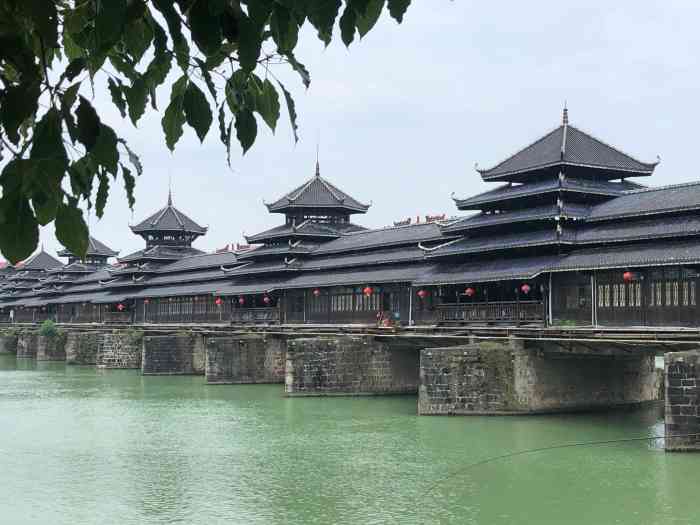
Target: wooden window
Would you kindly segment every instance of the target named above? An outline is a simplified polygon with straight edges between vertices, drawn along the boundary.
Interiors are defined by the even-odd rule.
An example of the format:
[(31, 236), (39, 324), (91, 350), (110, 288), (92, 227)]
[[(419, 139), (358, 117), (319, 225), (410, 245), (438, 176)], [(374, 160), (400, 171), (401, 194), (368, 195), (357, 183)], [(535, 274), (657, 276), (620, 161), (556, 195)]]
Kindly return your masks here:
[(626, 288), (627, 288), (625, 284), (619, 284), (619, 306), (621, 307), (625, 307), (626, 305)]
[(605, 290), (603, 285), (598, 285), (598, 306), (600, 307), (604, 307), (605, 305), (605, 296), (604, 294)]
[(604, 288), (604, 306), (606, 307), (610, 307), (610, 285), (605, 285)]
[(619, 305), (619, 298), (618, 285), (614, 284), (613, 285), (613, 295), (612, 306), (614, 307), (618, 307)]
[(690, 285), (690, 305), (695, 307), (696, 303), (696, 282), (691, 280)]
[(682, 294), (682, 302), (683, 306), (688, 306), (689, 302), (689, 284), (687, 281), (683, 281), (682, 286), (683, 293)]
[(673, 305), (678, 307), (679, 303), (679, 285), (678, 281), (673, 281), (673, 286), (672, 290), (673, 294)]
[(655, 306), (655, 285), (656, 284), (652, 283), (650, 285), (650, 295), (649, 306)]
[(641, 307), (641, 283), (637, 282), (636, 284), (635, 282), (636, 298), (635, 304), (637, 307)]

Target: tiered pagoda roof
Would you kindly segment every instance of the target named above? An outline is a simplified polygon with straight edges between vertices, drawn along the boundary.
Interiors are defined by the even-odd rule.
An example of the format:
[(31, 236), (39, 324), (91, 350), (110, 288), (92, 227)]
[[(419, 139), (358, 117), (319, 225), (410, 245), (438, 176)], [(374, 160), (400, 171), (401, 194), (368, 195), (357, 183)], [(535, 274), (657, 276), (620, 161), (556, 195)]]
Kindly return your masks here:
[[(112, 249), (90, 235), (88, 241), (88, 248), (86, 254), (88, 256), (95, 256), (107, 258), (117, 256), (119, 252)], [(76, 258), (74, 254), (67, 249), (64, 249), (56, 253), (59, 257)]]
[(197, 223), (175, 207), (172, 201), (172, 195), (169, 191), (167, 204), (162, 208), (144, 220), (137, 224), (130, 227), (133, 232), (140, 235), (155, 232), (185, 232), (194, 234), (198, 236), (206, 234), (207, 228), (199, 225)]

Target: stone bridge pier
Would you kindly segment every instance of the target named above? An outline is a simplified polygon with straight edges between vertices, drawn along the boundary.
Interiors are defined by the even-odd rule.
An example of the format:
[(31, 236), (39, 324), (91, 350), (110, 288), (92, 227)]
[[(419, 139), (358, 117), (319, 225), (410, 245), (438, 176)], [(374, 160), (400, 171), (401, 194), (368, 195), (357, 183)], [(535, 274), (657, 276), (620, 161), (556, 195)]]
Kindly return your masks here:
[(283, 383), (284, 379), (287, 336), (267, 334), (247, 333), (240, 333), (222, 337), (218, 336), (209, 338), (206, 345), (206, 380), (208, 384), (247, 384), (270, 383)]
[(665, 433), (667, 437), (665, 441), (665, 447), (667, 451), (700, 451), (700, 349), (681, 352), (674, 352), (665, 354)]

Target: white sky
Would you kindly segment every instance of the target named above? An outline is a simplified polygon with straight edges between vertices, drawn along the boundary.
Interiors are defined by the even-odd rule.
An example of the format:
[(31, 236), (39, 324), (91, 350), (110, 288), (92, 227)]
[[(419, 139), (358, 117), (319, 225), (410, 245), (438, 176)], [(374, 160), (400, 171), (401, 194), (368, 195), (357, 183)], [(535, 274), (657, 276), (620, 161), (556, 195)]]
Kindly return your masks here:
[[(277, 71), (296, 98), (301, 140), (295, 147), (284, 109), (275, 137), (260, 121), (257, 142), (244, 158), (236, 145), (232, 152), (233, 171), (228, 169), (215, 120), (203, 146), (189, 127), (172, 155), (165, 146), (160, 124), (162, 113), (147, 113), (136, 130), (128, 120), (122, 121), (106, 95), (93, 101), (103, 116), (142, 158), (145, 174), (138, 180), (133, 222), (138, 222), (165, 204), (169, 179), (172, 175), (175, 206), (210, 229), (194, 246), (209, 251), (281, 223), (282, 216), (268, 214), (262, 202), (275, 199), (313, 175), (317, 136), (320, 132), (321, 174), (359, 200), (374, 203), (367, 214), (354, 219), (366, 227), (380, 227), (410, 216), (457, 212), (449, 195), (467, 196), (487, 188), (473, 168), (475, 163), (489, 167), (559, 125), (564, 99), (568, 102), (571, 123), (645, 161), (663, 158), (654, 176), (642, 182), (657, 185), (685, 182), (698, 178), (694, 170), (697, 137), (694, 126), (700, 115), (697, 99), (700, 64), (700, 4), (696, 1), (542, 1), (538, 2), (415, 0), (400, 27), (385, 13), (376, 28), (360, 43), (346, 50), (338, 36), (327, 50), (307, 26), (296, 55), (311, 70), (312, 87), (306, 92), (297, 77), (280, 65)], [(91, 218), (91, 234), (125, 255), (143, 247), (143, 241), (127, 228), (132, 218), (120, 183), (113, 188), (104, 219)], [(52, 254), (59, 248), (51, 226), (42, 230), (42, 241)], [(159, 94), (163, 111), (169, 95), (169, 89)]]

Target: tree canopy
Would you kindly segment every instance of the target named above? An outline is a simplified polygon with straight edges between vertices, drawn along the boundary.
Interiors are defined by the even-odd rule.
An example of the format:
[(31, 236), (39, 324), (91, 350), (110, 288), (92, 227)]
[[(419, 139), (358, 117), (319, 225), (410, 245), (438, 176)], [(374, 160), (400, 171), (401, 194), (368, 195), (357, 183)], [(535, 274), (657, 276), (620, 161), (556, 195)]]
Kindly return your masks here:
[[(83, 257), (88, 247), (88, 231), (81, 206), (84, 202), (102, 218), (112, 182), (122, 179), (129, 204), (133, 208), (135, 177), (142, 174), (141, 160), (124, 139), (100, 118), (99, 108), (93, 107), (91, 94), (106, 89), (121, 116), (136, 125), (146, 111), (161, 111), (165, 145), (173, 151), (187, 123), (202, 142), (216, 122), (229, 164), (232, 139), (239, 142), (244, 153), (254, 144), (260, 123), (274, 131), (284, 107), (297, 141), (297, 114), (293, 98), (270, 66), (285, 65), (295, 71), (308, 88), (311, 74), (294, 53), (302, 26), (308, 22), (326, 46), (331, 42), (337, 25), (346, 47), (372, 30), (385, 9), (400, 24), (411, 0), (0, 0), (0, 165), (4, 166), (0, 175), (0, 252), (13, 264), (32, 254), (39, 241), (39, 226), (54, 222), (56, 237), (70, 252)], [(177, 75), (167, 100), (157, 98), (157, 90), (171, 73)]]

